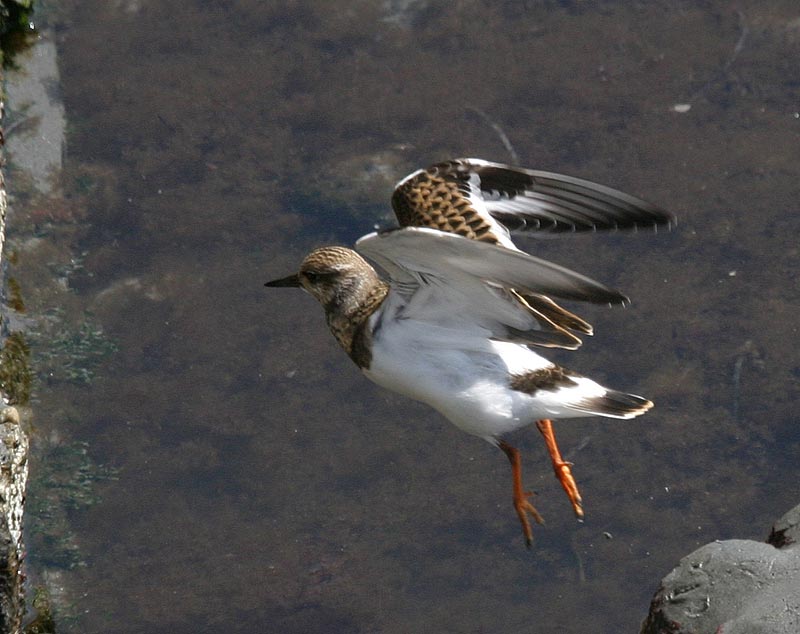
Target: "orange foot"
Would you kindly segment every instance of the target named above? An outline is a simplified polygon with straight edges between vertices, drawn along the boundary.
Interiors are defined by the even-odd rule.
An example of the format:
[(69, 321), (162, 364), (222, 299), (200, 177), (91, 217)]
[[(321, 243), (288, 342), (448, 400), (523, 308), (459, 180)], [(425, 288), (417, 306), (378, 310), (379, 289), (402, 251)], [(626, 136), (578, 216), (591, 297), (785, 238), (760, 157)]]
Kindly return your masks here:
[(578, 490), (577, 485), (571, 471), (572, 463), (563, 460), (556, 442), (552, 426), (551, 420), (547, 419), (537, 421), (537, 427), (543, 436), (545, 440), (552, 463), (555, 474), (566, 493), (573, 507), (574, 512), (579, 519), (583, 518), (584, 514), (582, 506), (582, 499)]
[(532, 495), (531, 492), (523, 491), (521, 473), (521, 463), (519, 450), (504, 441), (500, 441), (498, 445), (508, 457), (512, 467), (513, 491), (513, 504), (521, 524), (527, 548), (530, 548), (533, 540), (533, 534), (528, 515), (532, 516), (535, 521), (540, 524), (544, 523), (543, 519), (537, 510), (529, 500)]

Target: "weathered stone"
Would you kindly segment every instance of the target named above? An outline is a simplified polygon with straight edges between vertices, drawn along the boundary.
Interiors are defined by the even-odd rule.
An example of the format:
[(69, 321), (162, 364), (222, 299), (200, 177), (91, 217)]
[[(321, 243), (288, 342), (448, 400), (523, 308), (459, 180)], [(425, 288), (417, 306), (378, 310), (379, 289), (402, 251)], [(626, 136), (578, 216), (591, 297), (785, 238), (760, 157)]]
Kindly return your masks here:
[(800, 531), (800, 506), (796, 506), (775, 523), (768, 541), (732, 540), (713, 542), (702, 547), (684, 558), (674, 570), (664, 578), (652, 601), (649, 614), (642, 627), (641, 634), (797, 634), (800, 630), (800, 546), (797, 541)]
[[(22, 565), (23, 553), (22, 532), (23, 516), (28, 469), (28, 437), (21, 427), (18, 411), (13, 407), (4, 405), (3, 400), (0, 404), (0, 631), (15, 634), (20, 632), (25, 609)], [(4, 175), (5, 166), (3, 125), (4, 103), (2, 64), (0, 64), (0, 264), (2, 264), (2, 249), (5, 239), (5, 225), (7, 206), (7, 199)], [(0, 51), (0, 62), (5, 55)]]
[(0, 631), (12, 633), (20, 630), (24, 610), (23, 575), (21, 567), (23, 554), (22, 527), (27, 475), (28, 438), (20, 426), (19, 415), (15, 407), (4, 407), (0, 413)]

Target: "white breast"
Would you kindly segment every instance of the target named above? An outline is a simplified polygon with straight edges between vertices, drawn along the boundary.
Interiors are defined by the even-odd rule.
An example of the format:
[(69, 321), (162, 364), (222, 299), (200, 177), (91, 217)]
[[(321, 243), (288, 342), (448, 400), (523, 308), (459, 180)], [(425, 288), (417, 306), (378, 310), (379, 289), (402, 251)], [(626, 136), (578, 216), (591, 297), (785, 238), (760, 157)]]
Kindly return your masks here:
[(535, 421), (536, 412), (531, 410), (531, 396), (509, 389), (509, 375), (549, 366), (550, 362), (523, 346), (488, 340), (485, 333), (450, 329), (410, 319), (385, 319), (373, 338), (372, 362), (365, 375), (379, 385), (430, 405), (439, 411), (458, 427), (471, 434), (489, 439), (522, 427)]

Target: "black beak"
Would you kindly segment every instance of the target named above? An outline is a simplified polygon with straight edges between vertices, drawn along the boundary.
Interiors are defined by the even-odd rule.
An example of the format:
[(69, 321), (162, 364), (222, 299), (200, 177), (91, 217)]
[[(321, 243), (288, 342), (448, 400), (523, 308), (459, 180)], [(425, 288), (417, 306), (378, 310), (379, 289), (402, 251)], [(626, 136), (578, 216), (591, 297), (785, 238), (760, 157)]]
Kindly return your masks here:
[(267, 282), (264, 286), (271, 287), (300, 287), (301, 285), (298, 274), (294, 274), (283, 278)]

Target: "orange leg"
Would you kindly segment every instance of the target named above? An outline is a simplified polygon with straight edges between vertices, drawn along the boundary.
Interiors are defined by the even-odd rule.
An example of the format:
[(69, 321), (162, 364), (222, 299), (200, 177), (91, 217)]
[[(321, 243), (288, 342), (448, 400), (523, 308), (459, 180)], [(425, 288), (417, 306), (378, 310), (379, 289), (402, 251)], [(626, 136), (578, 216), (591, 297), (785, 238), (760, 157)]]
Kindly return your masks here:
[(537, 421), (537, 427), (543, 436), (545, 440), (552, 462), (553, 468), (556, 476), (560, 482), (570, 500), (577, 518), (582, 518), (584, 515), (582, 507), (582, 500), (575, 481), (572, 475), (571, 470), (572, 463), (563, 460), (556, 442), (552, 426), (551, 420), (547, 419)]
[(533, 493), (523, 491), (522, 483), (520, 454), (518, 450), (504, 441), (499, 441), (498, 446), (507, 456), (511, 464), (512, 469), (513, 487), (513, 501), (514, 507), (521, 523), (527, 547), (531, 547), (533, 536), (528, 514), (532, 516), (537, 523), (542, 524), (544, 523), (541, 516), (533, 505), (528, 499)]

